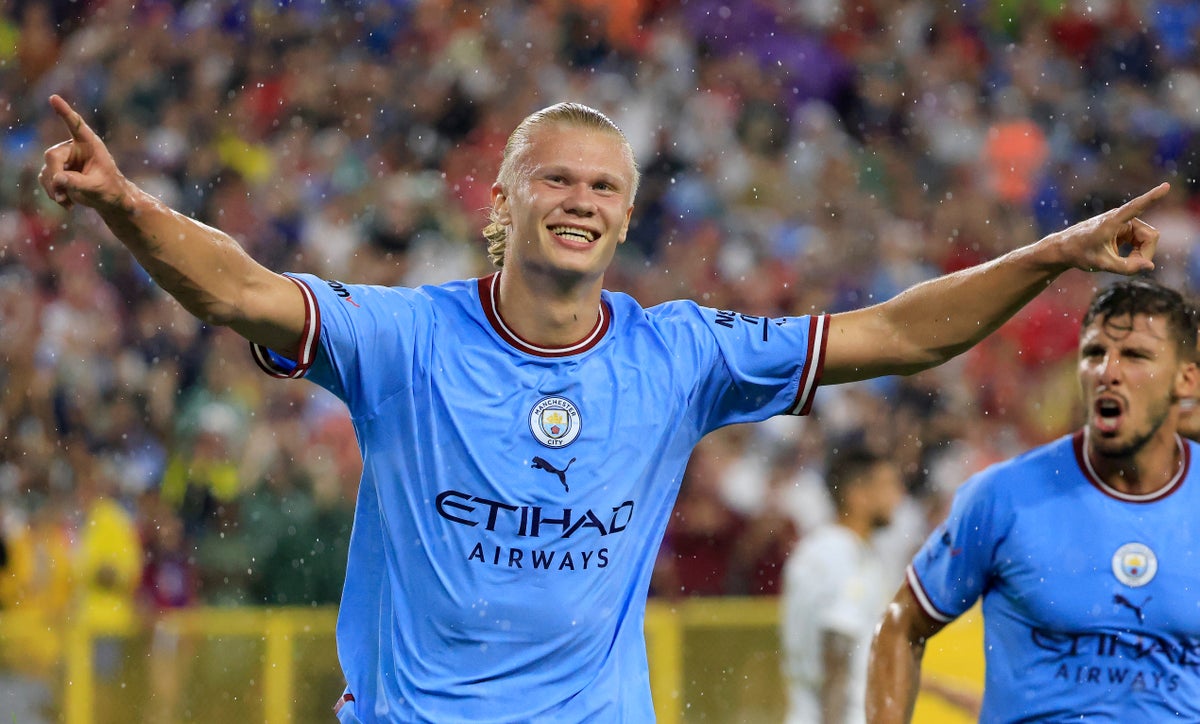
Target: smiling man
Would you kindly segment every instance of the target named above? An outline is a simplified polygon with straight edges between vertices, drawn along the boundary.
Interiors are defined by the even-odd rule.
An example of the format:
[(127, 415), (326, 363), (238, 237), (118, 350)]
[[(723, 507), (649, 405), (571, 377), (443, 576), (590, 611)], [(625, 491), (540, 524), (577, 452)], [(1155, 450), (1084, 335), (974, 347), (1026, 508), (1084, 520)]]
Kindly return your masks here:
[(349, 408), (364, 460), (337, 633), (338, 651), (347, 684), (337, 711), (342, 722), (473, 721), (646, 722), (654, 717), (643, 631), (645, 602), (653, 565), (691, 449), (706, 433), (726, 425), (809, 411), (817, 386), (918, 371), (942, 363), (984, 338), (1069, 267), (1131, 274), (1150, 267), (1159, 234), (1136, 216), (1169, 189), (1165, 183), (1124, 205), (982, 265), (918, 285), (884, 304), (836, 315), (760, 319), (678, 300), (645, 310), (630, 296), (603, 290), (604, 275), (629, 226), (639, 177), (634, 155), (622, 132), (601, 113), (580, 104), (558, 104), (529, 115), (510, 136), (492, 194), (491, 222), (484, 232), (499, 273), (418, 289), (343, 284), (304, 274), (280, 275), (257, 264), (226, 234), (186, 218), (124, 179), (102, 141), (61, 97), (50, 100), (72, 137), (47, 150), (40, 183), (57, 203), (90, 205), (160, 285), (203, 321), (228, 326), (250, 341), (256, 361), (273, 376), (307, 378), (337, 394)]
[(1177, 292), (1147, 280), (1131, 280), (1100, 291), (1083, 318), (1078, 368), (1086, 419), (1081, 431), (983, 471), (960, 488), (948, 517), (916, 555), (873, 643), (867, 694), (869, 722), (898, 722), (910, 719), (925, 641), (982, 597), (985, 632), (986, 681), (980, 722), (1039, 721), (1137, 722), (1200, 721), (1200, 523), (1200, 473), (1189, 466), (1198, 446), (1179, 435), (1180, 400), (1192, 398), (1200, 388), (1196, 359), (1197, 313)]

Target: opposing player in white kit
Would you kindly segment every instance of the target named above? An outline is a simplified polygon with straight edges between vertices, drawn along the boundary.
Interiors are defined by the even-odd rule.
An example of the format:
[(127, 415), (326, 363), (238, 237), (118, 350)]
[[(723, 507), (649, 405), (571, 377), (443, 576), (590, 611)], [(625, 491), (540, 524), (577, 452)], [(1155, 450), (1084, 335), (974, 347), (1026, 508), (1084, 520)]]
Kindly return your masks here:
[(874, 629), (900, 578), (900, 570), (890, 569), (874, 535), (892, 522), (894, 512), (905, 496), (902, 475), (896, 464), (852, 443), (831, 449), (825, 479), (837, 516), (804, 536), (786, 562), (781, 600), (781, 635), (784, 671), (788, 686), (788, 724), (857, 724), (864, 721), (865, 684), (869, 649)]
[(1128, 722), (1200, 721), (1200, 471), (1190, 465), (1199, 447), (1178, 435), (1179, 402), (1200, 392), (1196, 358), (1196, 313), (1177, 292), (1147, 280), (1130, 280), (1099, 292), (1084, 317), (1079, 344), (1079, 375), (1087, 420), (1080, 431), (979, 473), (960, 488), (947, 519), (916, 554), (873, 644), (868, 687), (868, 721), (897, 722), (910, 719), (925, 640), (983, 597), (986, 676), (981, 722), (1042, 721)]
[(253, 343), (256, 359), (275, 375), (308, 377), (344, 399), (355, 425), (364, 463), (338, 629), (338, 652), (347, 683), (338, 715), (344, 721), (648, 721), (653, 716), (642, 624), (651, 568), (690, 450), (704, 434), (724, 425), (808, 411), (817, 385), (914, 372), (943, 362), (980, 341), (1069, 267), (1130, 273), (1151, 267), (1158, 233), (1135, 217), (1169, 188), (1164, 184), (1123, 206), (977, 267), (924, 283), (880, 305), (840, 315), (766, 319), (675, 302), (644, 310), (631, 297), (603, 290), (604, 273), (628, 230), (638, 178), (633, 152), (622, 133), (602, 114), (578, 104), (559, 104), (531, 115), (512, 133), (494, 189), (488, 248), (503, 270), (486, 278), (417, 289), (366, 287), (275, 273), (256, 263), (227, 235), (174, 212), (124, 178), (102, 142), (65, 100), (50, 98), (72, 138), (47, 150), (40, 180), (51, 199), (91, 206), (163, 288), (206, 322), (229, 326)]

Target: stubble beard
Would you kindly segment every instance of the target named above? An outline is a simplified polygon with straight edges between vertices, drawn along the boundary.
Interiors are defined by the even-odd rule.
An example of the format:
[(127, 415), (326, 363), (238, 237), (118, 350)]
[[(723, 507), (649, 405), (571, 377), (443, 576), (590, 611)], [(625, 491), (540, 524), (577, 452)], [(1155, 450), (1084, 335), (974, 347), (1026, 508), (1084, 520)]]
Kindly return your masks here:
[(1095, 454), (1100, 458), (1115, 459), (1125, 459), (1132, 458), (1148, 444), (1162, 427), (1167, 418), (1167, 414), (1163, 413), (1152, 420), (1148, 430), (1141, 434), (1137, 434), (1131, 439), (1123, 443), (1116, 439), (1105, 438), (1103, 434), (1093, 428), (1091, 446)]

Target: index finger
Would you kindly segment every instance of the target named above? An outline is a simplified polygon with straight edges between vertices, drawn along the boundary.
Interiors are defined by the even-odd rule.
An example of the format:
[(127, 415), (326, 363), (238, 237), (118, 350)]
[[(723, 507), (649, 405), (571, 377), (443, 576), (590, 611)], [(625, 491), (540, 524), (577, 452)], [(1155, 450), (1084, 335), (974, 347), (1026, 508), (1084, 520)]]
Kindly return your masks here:
[(1128, 222), (1134, 219), (1156, 201), (1164, 197), (1170, 189), (1170, 183), (1163, 182), (1149, 191), (1127, 202), (1118, 209), (1116, 216), (1117, 220), (1122, 223)]
[(70, 131), (73, 141), (92, 141), (96, 135), (79, 114), (60, 96), (55, 94), (50, 96), (50, 104), (54, 111), (58, 114)]

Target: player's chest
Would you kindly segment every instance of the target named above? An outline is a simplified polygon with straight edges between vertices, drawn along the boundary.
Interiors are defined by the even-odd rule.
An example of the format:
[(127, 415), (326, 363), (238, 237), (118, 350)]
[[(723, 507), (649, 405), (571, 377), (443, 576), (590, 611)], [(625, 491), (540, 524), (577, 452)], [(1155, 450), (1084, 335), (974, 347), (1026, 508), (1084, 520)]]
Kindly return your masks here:
[(653, 449), (662, 437), (674, 433), (683, 418), (687, 402), (681, 385), (668, 365), (655, 358), (594, 354), (582, 359), (514, 362), (502, 355), (452, 351), (435, 357), (435, 363), (416, 381), (413, 397), (415, 415), (428, 415), (430, 425), (445, 426), (470, 439), (486, 438), (500, 447), (544, 458), (587, 449)]
[(1184, 507), (1167, 504), (1152, 506), (1087, 506), (1053, 516), (1032, 515), (1020, 520), (998, 551), (998, 565), (1003, 584), (1026, 616), (1052, 630), (1087, 628), (1182, 631), (1200, 635), (1200, 526)]

